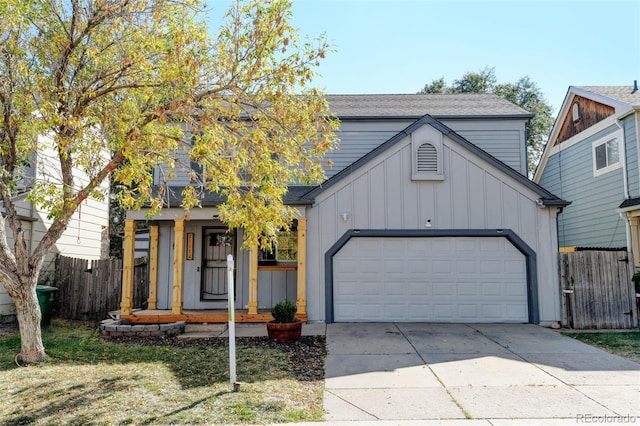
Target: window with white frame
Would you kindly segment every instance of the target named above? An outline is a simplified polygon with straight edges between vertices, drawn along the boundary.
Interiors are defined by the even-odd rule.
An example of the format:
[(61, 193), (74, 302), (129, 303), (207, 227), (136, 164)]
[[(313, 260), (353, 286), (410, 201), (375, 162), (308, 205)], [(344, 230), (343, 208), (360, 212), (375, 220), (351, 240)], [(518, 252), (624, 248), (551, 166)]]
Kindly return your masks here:
[(593, 152), (593, 159), (594, 175), (598, 175), (603, 174), (621, 167), (620, 158), (619, 138), (615, 137), (615, 138), (601, 140), (594, 142), (592, 146)]
[(297, 231), (294, 229), (287, 231), (279, 231), (276, 241), (270, 252), (269, 250), (259, 250), (259, 264), (273, 264), (279, 262), (293, 262), (297, 261)]
[(428, 142), (412, 143), (412, 148), (413, 156), (412, 161), (413, 165), (412, 180), (444, 180), (444, 175), (442, 167), (442, 144), (437, 142), (427, 141)]

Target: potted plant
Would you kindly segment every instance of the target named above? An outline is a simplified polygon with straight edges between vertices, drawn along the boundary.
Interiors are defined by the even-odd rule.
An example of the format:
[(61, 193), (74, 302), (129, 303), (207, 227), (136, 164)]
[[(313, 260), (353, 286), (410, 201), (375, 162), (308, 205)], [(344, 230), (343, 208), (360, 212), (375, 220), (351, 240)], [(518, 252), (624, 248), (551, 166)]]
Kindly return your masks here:
[(282, 300), (272, 307), (271, 312), (274, 320), (267, 323), (267, 328), (269, 339), (276, 340), (280, 343), (295, 341), (301, 336), (302, 322), (294, 317), (295, 316), (297, 309), (294, 303), (288, 299)]

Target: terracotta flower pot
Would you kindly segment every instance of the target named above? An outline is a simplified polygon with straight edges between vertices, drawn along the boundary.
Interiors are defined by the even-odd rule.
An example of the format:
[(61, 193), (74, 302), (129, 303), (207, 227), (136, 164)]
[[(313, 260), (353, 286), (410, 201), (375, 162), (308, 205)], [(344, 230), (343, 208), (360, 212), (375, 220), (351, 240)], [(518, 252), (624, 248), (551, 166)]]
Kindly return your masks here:
[(279, 343), (282, 343), (296, 341), (301, 337), (302, 322), (298, 320), (294, 322), (286, 323), (279, 323), (272, 321), (267, 323), (268, 338), (275, 340)]

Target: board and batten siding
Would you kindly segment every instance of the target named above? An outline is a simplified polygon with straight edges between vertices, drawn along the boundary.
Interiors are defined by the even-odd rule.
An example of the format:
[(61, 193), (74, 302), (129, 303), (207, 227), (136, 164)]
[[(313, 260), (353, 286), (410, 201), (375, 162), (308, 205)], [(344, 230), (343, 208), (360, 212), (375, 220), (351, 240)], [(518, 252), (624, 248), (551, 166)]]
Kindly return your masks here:
[(549, 157), (540, 180), (540, 185), (561, 198), (573, 203), (564, 209), (558, 220), (559, 246), (564, 247), (582, 246), (595, 247), (623, 247), (627, 246), (626, 235), (626, 223), (617, 212), (617, 208), (624, 199), (623, 168), (619, 168), (598, 176), (594, 176), (593, 155), (593, 141), (605, 140), (619, 134), (619, 128), (614, 125), (580, 142), (564, 148), (560, 143), (557, 151)]
[[(187, 233), (194, 233), (193, 260), (185, 259), (183, 265), (183, 291), (182, 295), (183, 309), (223, 309), (227, 307), (227, 301), (201, 301), (200, 296), (202, 261), (202, 237), (204, 228), (223, 227), (224, 225), (218, 221), (193, 220), (185, 222), (185, 239)], [(158, 255), (159, 260), (158, 268), (157, 309), (171, 309), (173, 281), (174, 243), (175, 238), (173, 222), (166, 221), (159, 224)], [(249, 251), (238, 249), (234, 255), (235, 266), (236, 308), (242, 308), (247, 302), (248, 263)], [(240, 230), (238, 236), (237, 246), (240, 246), (243, 238)], [(206, 215), (204, 208), (200, 213)], [(210, 217), (214, 214), (212, 209)], [(180, 255), (185, 256), (185, 252)]]
[[(308, 312), (310, 320), (325, 320), (324, 254), (348, 229), (424, 229), (425, 220), (430, 219), (435, 229), (511, 229), (537, 253), (537, 269), (540, 300), (540, 319), (542, 323), (559, 320), (559, 301), (556, 250), (557, 245), (555, 228), (556, 210), (539, 208), (535, 202), (540, 196), (531, 190), (447, 137), (443, 137), (443, 165), (445, 177), (443, 181), (411, 181), (411, 137), (421, 138), (440, 137), (441, 133), (426, 124), (339, 182), (317, 195), (315, 207), (308, 209), (308, 260), (307, 269)], [(348, 220), (343, 221), (339, 215), (344, 212), (349, 213)]]
[[(258, 295), (259, 309), (268, 309), (277, 303), (283, 300), (288, 299), (295, 302), (297, 297), (297, 270), (258, 270)], [(244, 304), (246, 306), (248, 302), (248, 297)]]

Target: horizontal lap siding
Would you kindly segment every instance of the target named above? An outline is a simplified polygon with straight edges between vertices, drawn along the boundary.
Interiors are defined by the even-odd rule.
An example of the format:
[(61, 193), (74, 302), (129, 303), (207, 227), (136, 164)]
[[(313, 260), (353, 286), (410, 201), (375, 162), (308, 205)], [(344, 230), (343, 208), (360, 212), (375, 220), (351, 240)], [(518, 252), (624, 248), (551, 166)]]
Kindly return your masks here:
[(553, 193), (573, 203), (565, 208), (559, 218), (559, 246), (568, 246), (626, 247), (626, 232), (625, 223), (616, 210), (624, 199), (622, 167), (594, 178), (593, 169), (592, 142), (603, 138), (617, 128), (613, 127), (581, 142), (560, 151), (551, 156), (548, 161), (540, 181), (541, 185)]
[[(326, 154), (324, 162), (327, 179), (353, 163), (368, 153), (394, 136), (412, 123), (411, 121), (373, 122), (370, 121), (358, 122), (345, 121), (341, 123), (340, 130), (335, 133), (339, 139), (339, 146), (333, 151)], [(326, 163), (332, 162), (331, 167)]]
[(522, 161), (522, 153), (523, 149), (520, 142), (520, 133), (517, 131), (458, 131), (459, 134), (476, 145), (508, 165), (517, 171), (526, 174), (526, 166)]
[(0, 325), (2, 322), (2, 316), (15, 315), (15, 307), (12, 300), (6, 292), (5, 288), (0, 286)]
[[(105, 233), (108, 226), (108, 218), (109, 212), (108, 199), (100, 200), (89, 199), (82, 203), (81, 207), (73, 215), (65, 232), (57, 242), (55, 246), (57, 252), (65, 256), (74, 257), (78, 257), (90, 260), (100, 259), (102, 254), (102, 246), (106, 239)], [(35, 241), (39, 241), (43, 236), (46, 229), (41, 226), (36, 226), (34, 234)], [(42, 220), (38, 225), (43, 225), (48, 228), (50, 222), (46, 217), (46, 212), (41, 211), (37, 212)]]
[(636, 122), (640, 117), (638, 114), (633, 114), (623, 119), (623, 124), (625, 139), (625, 145), (627, 164), (627, 168), (629, 191), (629, 195), (632, 197), (640, 196), (640, 182), (638, 156), (638, 139)]

